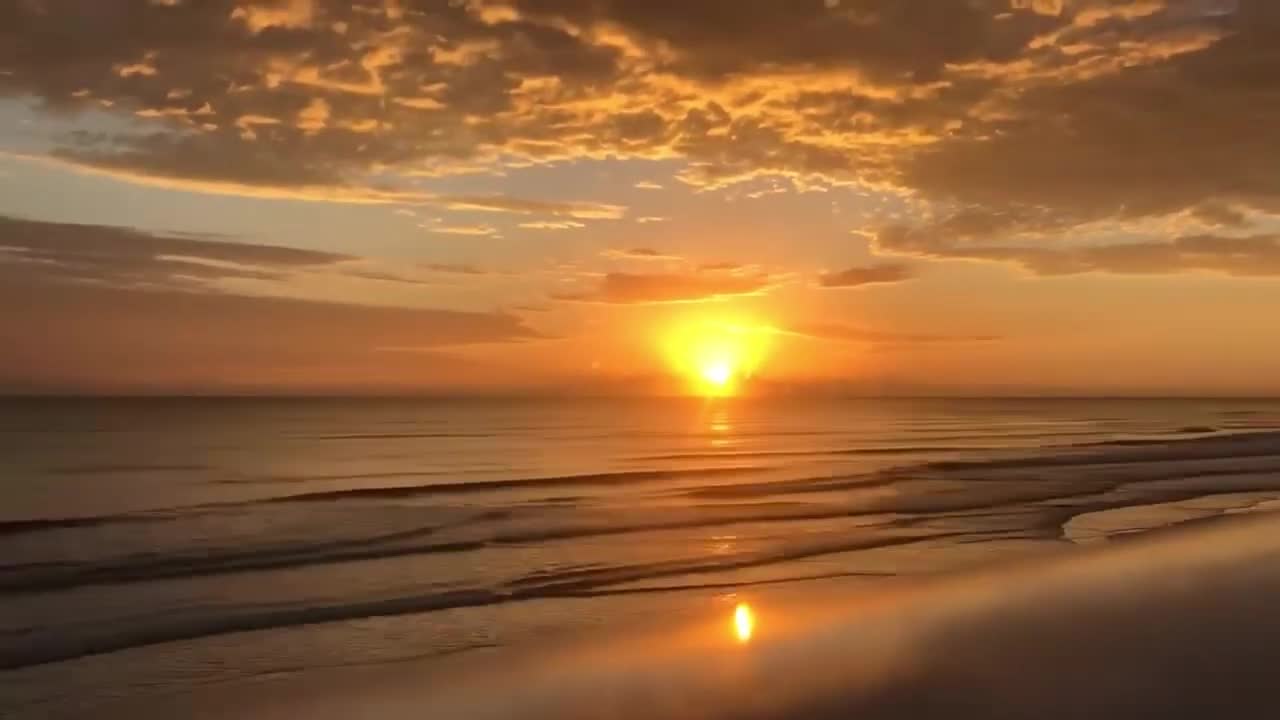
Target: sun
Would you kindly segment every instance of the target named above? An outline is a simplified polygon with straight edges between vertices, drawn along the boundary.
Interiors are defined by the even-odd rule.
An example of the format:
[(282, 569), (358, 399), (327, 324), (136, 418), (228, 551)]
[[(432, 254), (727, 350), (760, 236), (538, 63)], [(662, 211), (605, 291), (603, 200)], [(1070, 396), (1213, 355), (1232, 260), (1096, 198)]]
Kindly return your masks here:
[(672, 370), (688, 379), (690, 392), (706, 397), (726, 397), (741, 394), (755, 375), (763, 361), (770, 340), (775, 331), (768, 326), (739, 322), (702, 320), (682, 323), (670, 329), (664, 340), (664, 350)]
[(726, 361), (716, 361), (708, 364), (702, 368), (701, 374), (703, 379), (712, 386), (722, 388), (727, 386), (733, 378), (734, 371), (732, 365)]

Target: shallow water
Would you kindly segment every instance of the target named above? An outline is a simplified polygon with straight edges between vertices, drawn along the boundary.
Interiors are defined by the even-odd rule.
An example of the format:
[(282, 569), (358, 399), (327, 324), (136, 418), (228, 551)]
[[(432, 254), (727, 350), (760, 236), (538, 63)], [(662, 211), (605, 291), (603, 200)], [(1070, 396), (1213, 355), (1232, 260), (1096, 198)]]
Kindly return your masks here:
[(96, 711), (114, 699), (168, 695), (203, 686), (233, 686), (279, 675), (534, 645), (542, 639), (675, 618), (745, 594), (849, 592), (896, 577), (930, 574), (1264, 508), (1280, 496), (1280, 451), (1260, 436), (1232, 435), (1280, 427), (1280, 403), (1259, 401), (1035, 400), (664, 401), (332, 400), (6, 400), (0, 417), (0, 715), (67, 716)]

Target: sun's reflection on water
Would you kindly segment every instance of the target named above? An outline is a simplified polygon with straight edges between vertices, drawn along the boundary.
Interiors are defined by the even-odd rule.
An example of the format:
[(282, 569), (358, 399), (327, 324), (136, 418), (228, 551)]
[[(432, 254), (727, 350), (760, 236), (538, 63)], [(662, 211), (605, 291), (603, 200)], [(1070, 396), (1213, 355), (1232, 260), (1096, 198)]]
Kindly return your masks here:
[(733, 437), (734, 427), (732, 420), (728, 412), (721, 408), (714, 411), (711, 415), (708, 422), (708, 429), (711, 435), (710, 443), (712, 447), (719, 448), (734, 445), (738, 441)]

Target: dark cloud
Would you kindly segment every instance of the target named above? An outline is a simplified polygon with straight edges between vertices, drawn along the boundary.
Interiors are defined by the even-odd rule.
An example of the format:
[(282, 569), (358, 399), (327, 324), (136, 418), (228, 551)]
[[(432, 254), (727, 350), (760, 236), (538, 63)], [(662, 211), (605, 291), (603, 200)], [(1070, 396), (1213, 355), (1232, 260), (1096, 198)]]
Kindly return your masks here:
[(508, 133), (491, 116), (510, 109), (521, 77), (552, 76), (575, 85), (605, 83), (615, 74), (616, 49), (588, 44), (559, 28), (523, 22), (487, 23), (461, 3), (425, 2), (399, 11), (387, 4), (305, 0), (281, 3), (222, 0), (171, 3), (131, 0), (89, 8), (69, 0), (4, 3), (0, 21), (0, 94), (33, 95), (55, 110), (70, 111), (95, 106), (139, 118), (147, 130), (92, 138), (69, 138), (57, 155), (72, 161), (125, 174), (269, 187), (358, 187), (367, 183), (366, 174), (379, 166), (447, 163), (482, 154), (505, 143)]
[[(424, 358), (387, 358), (388, 351), (443, 348), (480, 343), (509, 343), (542, 337), (518, 318), (509, 314), (359, 305), (233, 294), (217, 281), (244, 279), (268, 281), (267, 289), (278, 287), (299, 272), (325, 270), (353, 277), (409, 283), (425, 282), (411, 276), (368, 269), (368, 262), (340, 254), (148, 233), (128, 228), (39, 222), (0, 217), (0, 345), (0, 385), (13, 390), (235, 390), (250, 386), (281, 389), (390, 388), (422, 387), (442, 378)], [(427, 266), (428, 271), (470, 274), (478, 271), (468, 266)], [(453, 378), (465, 376), (465, 364), (441, 360)]]
[(468, 366), (438, 354), (394, 351), (432, 350), (479, 343), (508, 343), (536, 339), (540, 336), (513, 315), (426, 309), (378, 307), (223, 294), (123, 289), (88, 285), (57, 285), (7, 276), (0, 285), (0, 341), (7, 349), (0, 357), (0, 382), (10, 389), (98, 391), (215, 391), (269, 389), (274, 391), (441, 387), (467, 381)]
[(376, 261), (349, 255), (297, 248), (256, 244), (178, 233), (153, 233), (122, 227), (36, 221), (0, 216), (0, 278), (16, 277), (62, 284), (90, 284), (120, 288), (178, 290), (188, 292), (231, 292), (220, 280), (256, 280), (282, 284), (304, 273), (322, 273), (349, 278), (427, 286), (440, 284), (442, 275), (478, 277), (490, 274), (486, 270), (465, 263), (420, 263), (401, 270), (386, 270)]
[(52, 112), (75, 112), (92, 106), (132, 120), (130, 130), (72, 133), (60, 139), (54, 158), (130, 178), (210, 190), (377, 202), (418, 201), (455, 209), (594, 219), (622, 217), (626, 209), (606, 204), (531, 201), (487, 196), (440, 197), (373, 182), (402, 172), (427, 176), (517, 162), (613, 158), (680, 158), (687, 162), (680, 179), (701, 187), (716, 187), (770, 174), (897, 186), (933, 207), (1018, 216), (1018, 225), (1049, 243), (1088, 223), (1189, 215), (1210, 226), (1242, 227), (1255, 212), (1280, 212), (1280, 8), (1268, 0), (1243, 0), (1206, 11), (1194, 0), (1151, 2), (1075, 0), (1058, 12), (1013, 8), (1006, 0), (941, 0), (920, 4), (890, 0), (693, 2), (670, 0), (490, 0), (466, 3), (225, 0), (171, 3), (122, 0), (109, 8), (67, 0), (33, 0), (0, 6), (0, 94), (36, 97)]
[(915, 278), (916, 274), (910, 266), (897, 263), (883, 263), (881, 264), (849, 268), (839, 272), (825, 273), (819, 276), (819, 286), (826, 288), (844, 288), (859, 287), (877, 284), (891, 284), (904, 282)]
[(515, 7), (534, 16), (562, 18), (580, 24), (611, 23), (631, 31), (642, 40), (669, 48), (675, 55), (667, 61), (670, 69), (707, 77), (781, 67), (831, 67), (861, 71), (866, 74), (914, 82), (938, 78), (945, 64), (971, 60), (1009, 58), (1034, 37), (1034, 30), (1047, 22), (1030, 14), (1003, 21), (995, 19), (999, 3), (964, 0), (938, 0), (917, 6), (866, 0), (845, 0), (839, 3), (742, 0), (733, 3), (707, 2), (603, 0), (514, 0)]
[(586, 292), (556, 294), (554, 298), (560, 300), (617, 304), (636, 304), (698, 301), (740, 295), (748, 295), (763, 292), (771, 286), (771, 279), (764, 275), (747, 276), (723, 273), (655, 274), (608, 273), (597, 287)]
[(1247, 216), (1237, 208), (1217, 203), (1207, 203), (1192, 208), (1191, 213), (1194, 218), (1208, 225), (1233, 228), (1246, 226), (1249, 222)]
[(107, 226), (33, 221), (0, 216), (0, 272), (65, 281), (86, 282), (128, 287), (176, 287), (192, 289), (212, 281), (235, 278), (280, 279), (293, 272), (334, 266), (355, 260), (353, 256), (302, 249), (195, 238), (177, 235), (157, 235), (133, 229)]
[(1280, 236), (1271, 234), (1238, 236), (1188, 235), (1165, 241), (1126, 242), (1089, 245), (1051, 245), (1010, 242), (1011, 230), (1018, 225), (1008, 219), (969, 214), (952, 218), (934, 225), (911, 228), (900, 226), (886, 228), (876, 236), (874, 246), (877, 251), (934, 259), (979, 260), (1014, 264), (1038, 275), (1068, 275), (1092, 272), (1146, 275), (1206, 271), (1241, 277), (1280, 276)]
[(1272, 170), (1280, 156), (1280, 115), (1280, 85), (1275, 82), (1280, 65), (1280, 7), (1262, 0), (1240, 3), (1238, 13), (1208, 16), (1174, 12), (1186, 3), (1169, 2), (1168, 9), (1126, 19), (1118, 16), (1076, 32), (1085, 52), (1102, 58), (1101, 50), (1114, 47), (1113, 54), (1129, 53), (1126, 63), (1108, 71), (1061, 68), (1045, 77), (1010, 75), (1005, 81), (1025, 88), (993, 105), (999, 117), (910, 156), (902, 167), (905, 184), (934, 196), (990, 208), (1050, 208), (1062, 221), (1168, 215), (1185, 209), (1245, 206), (1269, 211), (1280, 209), (1280, 178)]

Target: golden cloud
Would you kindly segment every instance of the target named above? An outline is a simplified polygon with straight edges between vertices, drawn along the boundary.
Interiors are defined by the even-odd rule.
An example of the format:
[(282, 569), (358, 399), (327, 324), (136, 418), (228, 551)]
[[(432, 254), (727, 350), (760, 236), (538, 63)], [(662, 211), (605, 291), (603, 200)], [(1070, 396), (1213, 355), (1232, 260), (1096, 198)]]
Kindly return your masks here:
[(770, 277), (763, 275), (746, 276), (714, 272), (691, 273), (637, 274), (629, 273), (610, 273), (605, 275), (596, 287), (586, 291), (553, 294), (556, 300), (613, 304), (648, 304), (698, 302), (737, 296), (762, 294), (774, 284)]

